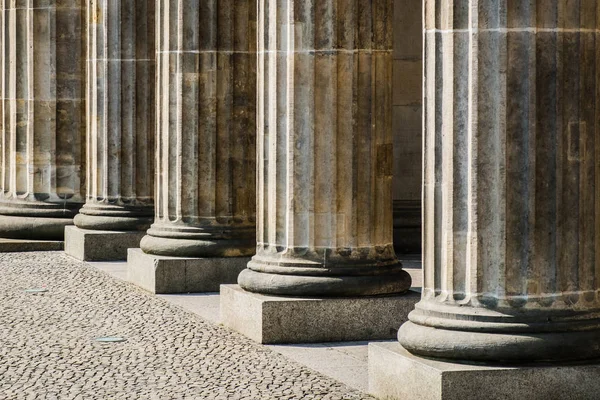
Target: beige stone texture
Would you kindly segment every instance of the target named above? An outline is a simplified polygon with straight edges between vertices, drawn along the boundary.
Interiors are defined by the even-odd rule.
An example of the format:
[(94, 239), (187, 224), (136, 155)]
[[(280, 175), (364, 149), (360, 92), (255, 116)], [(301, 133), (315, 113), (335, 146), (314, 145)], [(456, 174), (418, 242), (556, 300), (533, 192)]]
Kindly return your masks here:
[(129, 248), (135, 248), (139, 247), (140, 242), (145, 233), (140, 231), (120, 231), (88, 230), (79, 228), (76, 226), (67, 226), (65, 229), (65, 236), (64, 247), (65, 253), (81, 261), (118, 261), (127, 259), (127, 252)]
[(246, 266), (249, 261), (249, 257), (220, 257), (202, 258), (161, 256), (144, 253), (140, 248), (129, 248), (127, 259), (127, 280), (132, 283), (146, 290), (156, 294), (171, 294), (217, 292), (221, 284), (231, 284), (235, 283), (239, 274)]
[(465, 400), (499, 399), (506, 400), (544, 400), (563, 399), (596, 400), (600, 389), (600, 363), (553, 365), (549, 364), (537, 365), (485, 366), (443, 362), (414, 356), (404, 349), (397, 343), (370, 343), (369, 348), (369, 394), (381, 400), (454, 400), (458, 399)]
[(221, 302), (221, 322), (226, 326), (260, 343), (269, 344), (332, 342), (391, 339), (396, 337), (398, 327), (407, 320), (407, 316), (420, 297), (419, 293), (412, 291), (400, 296), (359, 297), (337, 298), (303, 298), (279, 296), (269, 296), (245, 291), (237, 285), (222, 285), (220, 290)]

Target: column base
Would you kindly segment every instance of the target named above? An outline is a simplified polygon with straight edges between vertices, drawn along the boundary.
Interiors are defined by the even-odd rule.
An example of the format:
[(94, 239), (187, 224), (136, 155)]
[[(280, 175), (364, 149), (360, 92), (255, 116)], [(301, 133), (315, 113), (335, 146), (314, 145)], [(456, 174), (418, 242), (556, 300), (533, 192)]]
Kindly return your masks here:
[(394, 339), (399, 326), (407, 320), (408, 314), (420, 299), (420, 293), (410, 291), (403, 295), (366, 297), (328, 298), (306, 298), (263, 295), (246, 291), (237, 285), (221, 285), (221, 320), (224, 325), (260, 343), (267, 344), (328, 342)]
[(193, 258), (162, 256), (147, 254), (138, 248), (130, 248), (128, 252), (127, 260), (128, 280), (132, 283), (144, 289), (156, 294), (196, 293), (209, 292), (218, 292), (220, 284), (235, 283), (240, 272), (245, 269), (251, 257)]
[(15, 252), (23, 252), (46, 251), (62, 251), (64, 248), (64, 242), (60, 241), (40, 240), (11, 239), (10, 239), (0, 239), (0, 253)]
[(65, 253), (81, 261), (123, 261), (127, 259), (127, 250), (130, 248), (135, 248), (139, 247), (140, 242), (146, 232), (140, 231), (113, 231), (91, 230), (82, 229), (75, 226), (67, 226), (65, 229)]
[(0, 215), (0, 238), (35, 240), (64, 241), (64, 231), (65, 227), (73, 224), (73, 218), (36, 217)]
[[(111, 231), (142, 231), (145, 233), (150, 227), (154, 219), (154, 208), (149, 206), (143, 207), (134, 207), (110, 205), (91, 203), (86, 203), (80, 210), (79, 214), (75, 216), (74, 221), (75, 225), (81, 229)], [(139, 247), (138, 243), (135, 247)]]
[(597, 399), (600, 388), (600, 360), (591, 363), (531, 365), (489, 366), (452, 363), (417, 357), (406, 350), (398, 343), (371, 343), (369, 347), (369, 394), (381, 399), (451, 400), (455, 399), (468, 400), (495, 399), (517, 400), (580, 399)]
[[(409, 321), (400, 328), (398, 338), (400, 344), (411, 353), (424, 357), (430, 357), (452, 361), (502, 362), (507, 363), (543, 362), (554, 361), (563, 362), (590, 359), (600, 359), (600, 320), (598, 310), (577, 310), (559, 306), (566, 303), (554, 300), (555, 307), (521, 309), (498, 306), (491, 308), (495, 304), (490, 301), (489, 308), (468, 306), (464, 304), (447, 304), (435, 299), (423, 299), (410, 314)], [(530, 296), (529, 301), (534, 304), (542, 302)], [(584, 293), (580, 293), (578, 298), (585, 299)]]

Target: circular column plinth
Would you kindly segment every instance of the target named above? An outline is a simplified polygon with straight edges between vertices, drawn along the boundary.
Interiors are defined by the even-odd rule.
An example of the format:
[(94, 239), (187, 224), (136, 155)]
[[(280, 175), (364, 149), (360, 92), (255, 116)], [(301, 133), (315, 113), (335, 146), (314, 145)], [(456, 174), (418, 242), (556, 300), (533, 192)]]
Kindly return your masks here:
[(210, 227), (199, 227), (171, 225), (154, 223), (148, 231), (146, 236), (142, 240), (140, 246), (145, 253), (157, 255), (181, 257), (238, 257), (251, 256), (256, 252), (255, 227), (239, 227), (235, 228), (218, 226)]
[(154, 211), (152, 207), (133, 207), (90, 204), (86, 204), (81, 209), (79, 214), (75, 217), (74, 222), (77, 227), (83, 229), (117, 231), (143, 231), (148, 229), (151, 225), (154, 219)]
[(578, 312), (571, 310), (492, 310), (484, 308), (441, 304), (434, 301), (426, 302), (421, 301), (409, 316), (409, 321), (402, 325), (398, 334), (398, 339), (404, 348), (416, 355), (457, 361), (464, 360), (484, 362), (525, 363), (552, 361), (570, 361), (600, 358), (600, 310), (593, 312)]
[(411, 277), (406, 271), (402, 270), (402, 265), (397, 259), (379, 260), (364, 260), (341, 257), (321, 257), (319, 262), (319, 257), (286, 257), (279, 253), (275, 256), (261, 255), (255, 256), (238, 278), (239, 286), (248, 291), (271, 295), (306, 296), (359, 296), (396, 294), (405, 292), (411, 287)]
[(11, 201), (10, 203), (6, 202), (0, 202), (0, 237), (4, 238), (38, 240), (64, 240), (64, 226), (73, 225), (73, 216), (75, 216), (80, 205), (71, 203), (66, 205), (60, 204), (23, 201)]

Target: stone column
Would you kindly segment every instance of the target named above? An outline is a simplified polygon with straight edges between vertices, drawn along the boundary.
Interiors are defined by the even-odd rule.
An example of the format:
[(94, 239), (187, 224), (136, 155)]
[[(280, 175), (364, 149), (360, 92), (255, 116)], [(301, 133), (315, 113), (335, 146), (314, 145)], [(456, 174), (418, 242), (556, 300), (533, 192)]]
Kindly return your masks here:
[(596, 358), (600, 355), (600, 172), (600, 77), (598, 1), (568, 3), (556, 0), (546, 2), (439, 0), (425, 2), (425, 86), (424, 283), (422, 299), (398, 334), (401, 345), (416, 355), (473, 361), (507, 361), (518, 362)]
[(72, 219), (84, 200), (84, 189), (85, 113), (84, 105), (85, 71), (84, 3), (80, 0), (36, 4), (6, 0), (1, 2), (0, 65), (1, 116), (0, 121), (1, 142), (0, 155), (1, 174), (0, 183), (0, 237), (9, 238), (62, 240), (65, 226), (73, 223)]
[(258, 186), (257, 253), (237, 281), (244, 290), (266, 294), (313, 296), (347, 296), (401, 293), (409, 289), (411, 280), (397, 259), (393, 248), (392, 209), (393, 142), (392, 137), (392, 56), (393, 0), (375, 0), (366, 2), (334, 1), (260, 0), (259, 4), (258, 65)]
[[(217, 0), (190, 2), (160, 0), (157, 4), (157, 159), (156, 210), (155, 221), (141, 242), (142, 253), (137, 250), (135, 259), (129, 258), (133, 281), (153, 291), (217, 291), (220, 283), (233, 281), (255, 250), (255, 142), (256, 56), (255, 45), (256, 7), (252, 0)], [(164, 273), (155, 269), (153, 264), (161, 256), (176, 257), (170, 265), (180, 265)], [(208, 271), (219, 266), (222, 271), (214, 271), (213, 280), (208, 283)], [(152, 284), (143, 285), (144, 279), (149, 278), (152, 274)], [(202, 258), (206, 260), (188, 260), (184, 258)], [(175, 276), (165, 283), (171, 273)]]
[(85, 260), (109, 260), (126, 259), (127, 248), (139, 247), (139, 242), (153, 221), (155, 114), (155, 0), (131, 0), (118, 2), (107, 0), (87, 0), (88, 40), (87, 133), (87, 202), (75, 218), (76, 227), (67, 228), (65, 249), (68, 253)]

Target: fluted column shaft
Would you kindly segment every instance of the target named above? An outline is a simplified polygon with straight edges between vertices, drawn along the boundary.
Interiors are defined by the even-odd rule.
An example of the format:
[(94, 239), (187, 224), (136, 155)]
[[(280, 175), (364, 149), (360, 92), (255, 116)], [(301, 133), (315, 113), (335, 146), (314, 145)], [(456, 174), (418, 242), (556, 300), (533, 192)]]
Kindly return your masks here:
[(247, 290), (264, 293), (295, 295), (359, 295), (402, 292), (410, 287), (410, 278), (396, 259), (392, 243), (392, 143), (391, 120), (392, 24), (393, 17), (392, 0), (354, 1), (293, 1), (259, 0), (258, 11), (258, 187), (257, 254), (239, 278), (240, 285)]
[(0, 210), (0, 236), (41, 239), (60, 239), (63, 235), (64, 226), (72, 223), (72, 219), (84, 200), (84, 187), (85, 111), (84, 107), (85, 69), (84, 1), (78, 0), (43, 3), (4, 0), (0, 2), (0, 51), (1, 131), (0, 156), (1, 173)]
[(155, 222), (140, 245), (147, 254), (200, 257), (221, 256), (246, 256), (255, 252), (255, 110), (256, 99), (255, 4), (249, 0), (210, 0), (198, 2), (183, 2), (172, 0), (160, 0), (157, 4), (157, 70), (157, 165), (158, 175)]
[(147, 230), (153, 220), (155, 109), (155, 0), (131, 0), (118, 2), (110, 0), (87, 0), (88, 33), (87, 140), (87, 202), (75, 220), (76, 226), (87, 229), (114, 230)]
[(525, 361), (593, 358), (600, 356), (600, 133), (597, 122), (600, 116), (600, 78), (598, 1), (577, 2), (430, 0), (425, 3), (425, 82), (424, 285), (421, 300), (399, 332), (400, 343), (419, 355), (470, 360)]

